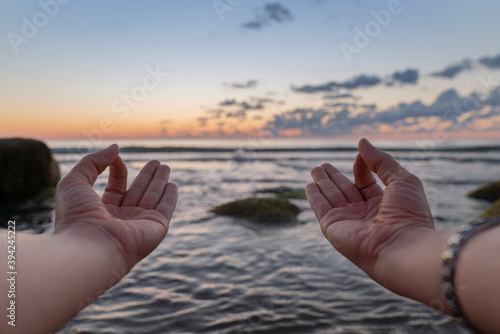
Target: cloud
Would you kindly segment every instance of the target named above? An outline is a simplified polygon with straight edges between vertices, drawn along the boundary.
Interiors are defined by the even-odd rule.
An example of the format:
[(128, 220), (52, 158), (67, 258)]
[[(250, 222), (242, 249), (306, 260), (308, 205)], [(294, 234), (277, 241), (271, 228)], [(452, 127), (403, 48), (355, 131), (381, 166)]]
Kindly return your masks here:
[(272, 4), (266, 4), (264, 8), (266, 14), (269, 19), (270, 20), (276, 22), (284, 22), (289, 21), (293, 19), (290, 10), (284, 7), (279, 3), (274, 3)]
[(238, 102), (234, 99), (227, 99), (219, 103), (220, 106), (230, 106), (238, 104), (236, 103)]
[[(462, 72), (467, 70), (471, 70), (473, 68), (472, 64), (473, 62), (469, 59), (465, 59), (461, 62), (456, 64), (452, 64), (442, 70), (431, 73), (431, 75), (437, 77), (441, 77), (451, 79), (453, 78)], [(489, 69), (500, 69), (500, 54), (495, 56), (485, 56), (479, 59), (477, 63)]]
[[(388, 125), (402, 132), (429, 131), (429, 121), (433, 120), (438, 122), (435, 128), (445, 128), (452, 131), (466, 128), (470, 130), (474, 130), (473, 121), (491, 117), (500, 116), (500, 108), (496, 107), (500, 104), (500, 88), (495, 89), (488, 97), (482, 98), (475, 93), (463, 98), (453, 89), (442, 92), (433, 103), (427, 105), (418, 100), (409, 104), (403, 103), (389, 109), (378, 111), (375, 105), (336, 104), (331, 106), (327, 105), (319, 109), (297, 109), (275, 116), (267, 125), (265, 129), (278, 133), (283, 130), (298, 129), (302, 135), (336, 135), (351, 134), (358, 130), (377, 132), (380, 125)], [(340, 108), (333, 111), (330, 107)]]
[(243, 109), (235, 112), (227, 112), (225, 115), (225, 117), (230, 118), (237, 118), (242, 120), (246, 119), (247, 115), (246, 110)]
[(197, 119), (199, 123), (199, 126), (203, 127), (207, 126), (208, 122), (208, 118), (206, 117), (200, 117)]
[(257, 97), (253, 96), (249, 98), (249, 100), (256, 104), (269, 105), (267, 104), (281, 105), (285, 105), (285, 102), (286, 101), (277, 99), (264, 97)]
[(320, 85), (307, 85), (300, 87), (291, 87), (292, 90), (296, 92), (306, 93), (329, 92), (337, 90), (341, 88), (351, 90), (363, 87), (369, 87), (379, 85), (382, 81), (380, 77), (374, 76), (370, 76), (362, 74), (344, 82), (337, 82), (333, 81)]
[(172, 119), (163, 119), (159, 121), (159, 124), (163, 125), (164, 124), (171, 123), (172, 121)]
[[(332, 81), (319, 85), (309, 84), (297, 87), (293, 86), (290, 88), (296, 92), (306, 93), (333, 92), (338, 92), (335, 94), (325, 95), (323, 99), (334, 99), (348, 97), (353, 97), (348, 94), (342, 94), (338, 93), (339, 89), (353, 90), (359, 88), (376, 86), (382, 83), (382, 79), (375, 75), (362, 74), (343, 82)], [(417, 84), (420, 77), (420, 73), (418, 69), (410, 68), (403, 71), (396, 71), (384, 82), (388, 86), (392, 86), (397, 83), (402, 84)], [(473, 69), (473, 62), (469, 59), (465, 59), (458, 63), (452, 64), (441, 70), (432, 72), (430, 76), (452, 79), (462, 72)], [(482, 57), (477, 61), (482, 65), (490, 69), (495, 69), (500, 68), (500, 55), (490, 57)]]
[(359, 107), (369, 110), (375, 110), (377, 106), (375, 105), (377, 104), (363, 104)]
[(278, 132), (282, 130), (295, 129), (300, 129), (304, 133), (326, 134), (322, 132), (322, 120), (330, 115), (330, 113), (323, 109), (296, 109), (294, 110), (280, 115), (276, 115), (272, 121), (270, 121), (265, 129), (269, 130), (273, 132)]
[(258, 81), (256, 80), (248, 80), (245, 82), (241, 83), (237, 83), (233, 82), (234, 83), (224, 84), (233, 88), (241, 89), (245, 89), (254, 88), (258, 83)]
[[(218, 108), (207, 110), (203, 116), (197, 119), (199, 125), (203, 127), (209, 124), (217, 124), (220, 126), (225, 126), (232, 123), (225, 122), (229, 120), (240, 122), (247, 120), (249, 112), (264, 110), (266, 104), (279, 104), (284, 103), (270, 98), (250, 97), (249, 101), (239, 101), (233, 98), (231, 99), (226, 99), (218, 103)], [(259, 120), (263, 117), (255, 117), (254, 115), (253, 119)]]
[(357, 106), (357, 104), (351, 103), (344, 103), (338, 102), (340, 103), (333, 103), (325, 104), (324, 107), (332, 108), (336, 108), (338, 109), (339, 107), (343, 108), (352, 107), (356, 108)]
[(470, 59), (464, 59), (461, 63), (449, 65), (449, 66), (442, 70), (431, 73), (432, 76), (446, 78), (451, 79), (458, 75), (460, 73), (466, 70), (470, 70), (472, 68)]
[(414, 69), (406, 69), (408, 70), (402, 72), (396, 71), (392, 76), (392, 81), (393, 83), (398, 82), (402, 84), (416, 84), (419, 78), (419, 71)]
[(224, 114), (224, 110), (222, 109), (212, 109), (207, 111), (207, 118), (211, 120), (212, 119), (220, 119), (223, 114)]
[(254, 105), (252, 105), (246, 102), (241, 102), (240, 105), (243, 109), (244, 110), (260, 110), (264, 108), (264, 106), (260, 103), (258, 103)]
[(495, 107), (500, 106), (500, 87), (497, 87), (496, 89), (492, 91), (488, 97), (485, 102), (490, 106)]
[(484, 66), (490, 69), (496, 69), (500, 68), (500, 55), (495, 56), (491, 57), (486, 56), (479, 59), (479, 63)]
[(289, 9), (283, 6), (279, 3), (268, 3), (258, 10), (256, 15), (253, 20), (250, 21), (243, 24), (242, 25), (243, 28), (253, 30), (258, 30), (273, 23), (283, 23), (288, 22), (293, 20), (293, 17)]
[(352, 94), (329, 94), (324, 96), (323, 95), (323, 99), (329, 99), (333, 100), (335, 99), (350, 98), (354, 98)]
[(278, 103), (280, 102), (273, 99), (269, 98), (250, 97), (251, 102), (252, 101), (256, 101), (258, 103)]
[(227, 99), (219, 103), (219, 106), (226, 107), (232, 107), (236, 106), (241, 108), (244, 110), (257, 110), (262, 109), (264, 108), (263, 104), (272, 101), (271, 99), (255, 99), (254, 97), (254, 101), (256, 101), (256, 103), (252, 105), (251, 103), (245, 101), (239, 102), (235, 99)]
[(243, 27), (247, 29), (249, 29), (260, 30), (263, 26), (264, 24), (258, 21), (252, 21), (242, 24), (242, 28)]
[(237, 108), (244, 111), (251, 110), (260, 110), (264, 109), (264, 105), (270, 103), (281, 104), (284, 102), (268, 98), (251, 97), (250, 100), (252, 102), (244, 101), (238, 101), (235, 99), (227, 99), (219, 103), (219, 106), (226, 108)]

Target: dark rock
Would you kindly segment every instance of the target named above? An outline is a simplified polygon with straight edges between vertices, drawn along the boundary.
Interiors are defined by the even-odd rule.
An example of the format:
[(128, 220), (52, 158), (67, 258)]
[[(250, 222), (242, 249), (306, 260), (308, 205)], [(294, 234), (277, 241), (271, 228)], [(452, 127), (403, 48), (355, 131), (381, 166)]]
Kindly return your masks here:
[(284, 198), (293, 199), (307, 199), (305, 191), (305, 189), (295, 189), (295, 190), (279, 193), (277, 193), (277, 196)]
[(57, 163), (53, 158), (50, 149), (42, 142), (36, 140), (28, 139), (12, 138), (14, 139), (0, 139), (0, 200), (2, 200), (2, 206), (22, 206), (26, 207), (26, 203), (41, 202), (49, 199), (53, 199), (55, 192), (55, 187), (60, 178), (60, 171)]
[(226, 215), (235, 217), (248, 219), (256, 222), (271, 223), (280, 223), (294, 221), (297, 214), (301, 211), (298, 207), (284, 199), (278, 198), (266, 198), (253, 197), (231, 202), (216, 207), (211, 211), (219, 215)]
[(473, 198), (486, 200), (492, 202), (497, 201), (495, 200), (500, 199), (500, 181), (495, 181), (497, 182), (492, 182), (469, 193), (468, 196)]

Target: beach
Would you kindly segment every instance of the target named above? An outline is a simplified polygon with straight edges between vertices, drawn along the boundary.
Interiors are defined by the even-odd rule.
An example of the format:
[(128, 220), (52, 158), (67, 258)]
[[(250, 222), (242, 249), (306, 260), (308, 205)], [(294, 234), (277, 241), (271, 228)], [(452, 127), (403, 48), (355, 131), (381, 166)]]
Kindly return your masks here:
[[(308, 139), (310, 140), (268, 139), (238, 140), (121, 140), (122, 156), (129, 169), (129, 181), (135, 177), (142, 166), (150, 159), (158, 159), (172, 168), (171, 180), (180, 186), (180, 198), (167, 237), (153, 253), (137, 265), (124, 279), (81, 312), (57, 333), (359, 333), (469, 333), (451, 319), (420, 304), (395, 295), (377, 284), (332, 248), (322, 235), (315, 217), (306, 199), (291, 199), (301, 210), (295, 223), (273, 225), (214, 215), (209, 211), (216, 205), (250, 196), (259, 190), (283, 186), (298, 189), (310, 182), (309, 169), (324, 162), (330, 162), (351, 178), (353, 161), (357, 152), (355, 140)], [(465, 197), (468, 192), (500, 177), (500, 141), (445, 141), (431, 145), (420, 140), (380, 141), (374, 140), (376, 144), (387, 150), (409, 169), (422, 179), (437, 228), (446, 229), (458, 227), (479, 215), (490, 203)], [(48, 141), (55, 158), (59, 163), (62, 175), (66, 174), (84, 153), (77, 150), (78, 142), (66, 141)], [(97, 181), (94, 188), (99, 193), (103, 192), (107, 178), (106, 171)], [(51, 233), (50, 222), (43, 225), (44, 233)]]

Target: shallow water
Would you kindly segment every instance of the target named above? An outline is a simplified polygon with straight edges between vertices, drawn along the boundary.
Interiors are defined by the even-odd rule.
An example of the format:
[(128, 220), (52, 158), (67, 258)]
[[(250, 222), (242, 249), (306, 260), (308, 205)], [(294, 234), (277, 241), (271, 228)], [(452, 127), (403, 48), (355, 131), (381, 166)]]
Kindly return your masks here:
[(261, 228), (224, 218), (215, 218), (200, 222), (179, 224), (172, 228), (172, 233), (158, 249), (115, 287), (76, 317), (63, 333), (301, 333), (408, 333), (431, 332), (432, 329), (446, 330), (450, 333), (459, 333), (458, 326), (445, 317), (390, 293), (373, 282), (330, 247), (318, 232), (316, 225), (311, 223), (283, 228)]
[[(171, 152), (138, 152), (132, 149), (122, 155), (130, 170), (130, 180), (149, 159), (157, 159), (172, 166), (172, 180), (181, 188), (181, 197), (167, 237), (155, 251), (138, 265), (117, 285), (75, 317), (60, 333), (349, 333), (468, 333), (449, 318), (419, 304), (397, 296), (379, 286), (332, 248), (321, 234), (316, 220), (306, 200), (293, 200), (303, 210), (296, 223), (278, 227), (271, 227), (225, 217), (217, 217), (207, 212), (215, 205), (249, 195), (256, 190), (279, 186), (299, 188), (310, 182), (309, 169), (325, 161), (334, 163), (341, 171), (352, 177), (351, 168), (356, 152), (351, 141), (338, 144), (348, 150), (246, 151), (247, 160), (235, 162), (231, 151)], [(437, 226), (441, 229), (456, 227), (477, 216), (489, 203), (466, 198), (467, 192), (480, 185), (500, 178), (499, 150), (430, 150), (423, 153), (411, 149), (413, 141), (400, 148), (392, 146), (392, 153), (422, 178)], [(73, 155), (56, 150), (63, 174), (67, 173), (76, 161)], [(102, 193), (106, 180), (106, 173), (96, 183), (95, 189)], [(289, 142), (274, 147), (308, 147), (302, 142), (299, 146)], [(460, 147), (460, 143), (448, 143), (450, 147)]]

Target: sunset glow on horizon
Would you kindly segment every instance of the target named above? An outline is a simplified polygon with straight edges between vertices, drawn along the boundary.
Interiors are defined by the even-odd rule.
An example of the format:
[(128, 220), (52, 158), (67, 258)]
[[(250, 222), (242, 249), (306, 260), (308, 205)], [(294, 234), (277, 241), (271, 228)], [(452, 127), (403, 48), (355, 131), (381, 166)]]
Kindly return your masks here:
[[(154, 1), (142, 3), (110, 1), (105, 3), (71, 2), (63, 4), (53, 0), (31, 1), (7, 3), (0, 25), (5, 37), (0, 45), (0, 64), (3, 74), (0, 88), (4, 93), (1, 105), (0, 137), (33, 137), (42, 139), (141, 138), (244, 138), (256, 133), (271, 133), (285, 137), (357, 137), (365, 135), (392, 138), (423, 137), (440, 130), (455, 138), (500, 138), (500, 49), (495, 41), (500, 40), (496, 13), (500, 12), (500, 3), (491, 0), (480, 4), (464, 1), (444, 2), (437, 4), (401, 1), (393, 8), (385, 1), (348, 2), (305, 0), (269, 4), (266, 0), (246, 1), (222, 13), (209, 2), (193, 4), (170, 1)], [(48, 22), (37, 21), (46, 16)], [(45, 4), (52, 4), (52, 13)], [(425, 27), (420, 23), (425, 16)]]

